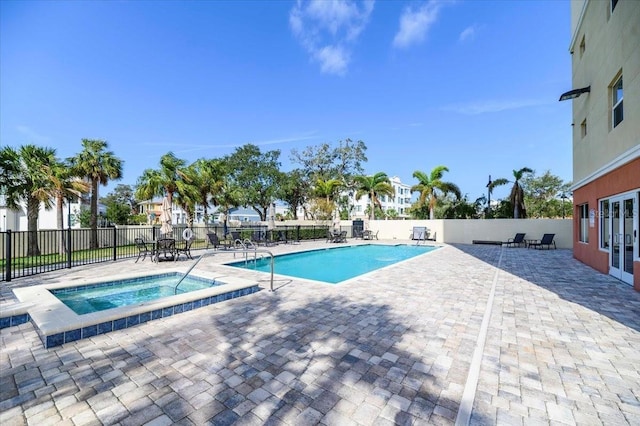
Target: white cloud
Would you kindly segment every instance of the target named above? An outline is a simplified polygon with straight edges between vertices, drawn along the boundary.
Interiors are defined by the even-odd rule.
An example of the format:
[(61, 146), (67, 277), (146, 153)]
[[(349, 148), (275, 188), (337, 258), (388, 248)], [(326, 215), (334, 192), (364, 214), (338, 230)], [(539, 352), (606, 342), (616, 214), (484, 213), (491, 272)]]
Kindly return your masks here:
[(343, 75), (347, 72), (353, 45), (368, 23), (369, 18), (374, 6), (374, 0), (366, 0), (362, 2), (357, 2), (350, 0), (315, 0), (305, 1), (299, 0), (290, 12), (289, 21), (291, 30), (302, 46), (309, 54), (312, 60), (318, 62), (323, 73)]
[(399, 48), (407, 48), (414, 44), (418, 44), (424, 40), (428, 31), (436, 21), (440, 10), (444, 3), (432, 0), (417, 7), (409, 6), (404, 10), (400, 18), (400, 27), (393, 41), (393, 46)]
[(50, 142), (50, 137), (42, 135), (33, 130), (29, 127), (24, 125), (17, 125), (16, 130), (27, 138), (26, 144), (27, 143), (44, 144)]
[(463, 42), (474, 40), (477, 32), (477, 25), (473, 25), (468, 27), (462, 31), (459, 37), (459, 42)]
[(477, 115), (487, 113), (492, 113), (523, 108), (539, 106), (548, 104), (550, 103), (546, 101), (527, 99), (520, 100), (490, 100), (451, 105), (440, 108), (444, 111), (453, 112), (468, 115)]

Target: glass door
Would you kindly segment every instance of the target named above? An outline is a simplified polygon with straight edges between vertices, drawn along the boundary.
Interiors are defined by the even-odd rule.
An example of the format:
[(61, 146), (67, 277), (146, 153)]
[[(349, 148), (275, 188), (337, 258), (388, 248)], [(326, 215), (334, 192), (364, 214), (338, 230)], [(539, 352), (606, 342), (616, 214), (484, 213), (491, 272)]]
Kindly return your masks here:
[(638, 244), (637, 233), (638, 235), (637, 223), (633, 223), (637, 213), (637, 203), (636, 194), (632, 195), (622, 196), (611, 199), (610, 225), (611, 233), (610, 258), (610, 274), (615, 277), (629, 284), (633, 285), (633, 262), (635, 249)]

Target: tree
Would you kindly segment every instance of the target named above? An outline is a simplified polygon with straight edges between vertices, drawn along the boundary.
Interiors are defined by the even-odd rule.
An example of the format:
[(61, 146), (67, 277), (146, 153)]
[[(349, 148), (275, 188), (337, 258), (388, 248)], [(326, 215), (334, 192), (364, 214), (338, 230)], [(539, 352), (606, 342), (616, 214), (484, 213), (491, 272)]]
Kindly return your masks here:
[(98, 224), (98, 211), (99, 185), (107, 185), (110, 180), (117, 180), (122, 177), (123, 161), (117, 157), (113, 152), (107, 150), (108, 146), (107, 142), (102, 140), (98, 140), (82, 139), (83, 150), (75, 156), (68, 159), (73, 171), (74, 175), (81, 176), (87, 179), (91, 185), (91, 194), (90, 205), (91, 221), (90, 223), (91, 231), (89, 244), (90, 248), (98, 248), (97, 228)]
[(377, 206), (382, 209), (381, 203), (378, 196), (383, 195), (387, 195), (391, 197), (394, 195), (394, 190), (386, 173), (382, 172), (378, 172), (370, 176), (355, 176), (354, 180), (356, 187), (356, 199), (359, 200), (364, 194), (368, 195), (370, 203), (370, 219), (375, 220), (375, 207)]
[(182, 170), (185, 178), (177, 181), (178, 190), (175, 195), (174, 201), (185, 213), (188, 228), (189, 227), (193, 227), (196, 203), (201, 200), (201, 188), (204, 186), (202, 176), (194, 163)]
[(110, 223), (117, 224), (128, 224), (130, 221), (131, 213), (131, 209), (125, 204), (120, 203), (113, 201), (108, 201), (106, 204), (106, 212), (105, 216), (106, 220)]
[[(74, 176), (73, 171), (68, 164), (57, 161), (48, 173), (51, 178), (52, 186), (50, 196), (56, 200), (57, 220), (57, 230), (64, 230), (64, 225), (63, 220), (65, 199), (69, 204), (72, 198), (78, 198), (83, 194), (89, 191), (89, 185), (77, 176)], [(64, 235), (59, 232), (59, 251), (60, 255), (64, 255), (67, 251)], [(69, 216), (68, 220), (72, 219)]]
[(442, 181), (443, 173), (449, 171), (448, 167), (440, 165), (435, 167), (429, 175), (421, 171), (415, 171), (412, 176), (417, 179), (419, 183), (411, 187), (410, 191), (420, 193), (417, 203), (413, 211), (419, 210), (428, 205), (429, 213), (429, 217), (432, 221), (435, 217), (435, 208), (438, 202), (438, 198), (452, 192), (459, 200), (461, 194), (460, 189), (454, 183)]
[(282, 181), (282, 173), (279, 169), (280, 165), (279, 161), (280, 151), (275, 150), (262, 153), (257, 145), (247, 144), (238, 148), (226, 158), (232, 187), (241, 188), (241, 191), (236, 191), (241, 205), (250, 206), (258, 212), (262, 221), (266, 221), (268, 209), (272, 202), (278, 197), (278, 183)]
[(303, 206), (309, 198), (309, 186), (305, 184), (303, 171), (300, 169), (296, 169), (284, 174), (279, 187), (279, 198), (288, 204), (290, 213), (292, 219), (296, 220), (298, 219), (297, 214), (298, 207)]
[(313, 189), (314, 201), (314, 206), (312, 206), (312, 214), (315, 219), (326, 220), (333, 218), (333, 213), (336, 207), (335, 199), (339, 191), (343, 186), (343, 182), (337, 179), (332, 179), (324, 180), (318, 178)]
[(195, 179), (191, 184), (197, 193), (195, 196), (197, 203), (203, 207), (204, 219), (205, 224), (209, 224), (209, 216), (208, 212), (209, 202), (210, 200), (214, 206), (218, 206), (218, 195), (224, 187), (224, 177), (226, 173), (223, 160), (217, 159), (206, 159), (202, 158), (197, 160), (192, 166), (196, 169), (193, 178)]
[(511, 203), (514, 208), (514, 218), (517, 219), (521, 217), (525, 219), (527, 215), (525, 205), (525, 200), (524, 191), (520, 184), (520, 180), (525, 173), (533, 173), (532, 169), (524, 167), (519, 170), (513, 170), (514, 180), (514, 184), (511, 190), (509, 198)]
[(152, 199), (156, 196), (161, 197), (166, 196), (169, 202), (169, 205), (173, 205), (173, 199), (174, 195), (178, 190), (178, 182), (186, 178), (183, 170), (186, 166), (186, 162), (176, 157), (171, 151), (160, 158), (160, 169), (145, 169), (142, 174), (138, 179), (136, 189), (136, 198), (142, 201)]
[(363, 141), (358, 141), (354, 143), (350, 138), (343, 141), (339, 141), (337, 147), (333, 147), (329, 144), (325, 143), (315, 146), (308, 146), (301, 152), (295, 149), (291, 150), (291, 162), (300, 164), (308, 182), (314, 182), (318, 179), (328, 180), (333, 179), (338, 179), (349, 185), (351, 181), (351, 177), (355, 175), (361, 175), (363, 172), (362, 163), (368, 161), (365, 154), (367, 147)]
[(115, 203), (121, 205), (128, 206), (131, 214), (135, 214), (136, 210), (137, 201), (135, 197), (135, 190), (130, 185), (122, 184), (118, 184), (114, 189), (105, 196), (101, 197), (100, 202), (106, 205), (113, 204)]
[(495, 187), (503, 185), (512, 182), (513, 184), (510, 192), (509, 199), (510, 202), (513, 207), (513, 218), (526, 218), (527, 213), (525, 206), (525, 196), (524, 191), (520, 183), (520, 179), (522, 179), (525, 173), (533, 173), (533, 170), (527, 167), (524, 167), (518, 170), (513, 170), (513, 181), (510, 181), (504, 178), (496, 179), (488, 185), (489, 191), (491, 193)]
[(27, 210), (28, 243), (27, 256), (35, 256), (40, 255), (37, 232), (40, 204), (43, 203), (46, 209), (52, 209), (52, 200), (51, 195), (54, 189), (53, 185), (52, 174), (58, 162), (55, 156), (55, 150), (29, 144), (21, 146), (18, 150), (6, 146), (0, 150), (0, 194), (4, 195), (7, 207), (14, 209), (20, 208), (20, 202), (25, 202)]
[(436, 209), (438, 212), (438, 216), (447, 219), (471, 219), (478, 218), (479, 216), (478, 212), (481, 211), (482, 205), (485, 201), (484, 197), (480, 197), (473, 202), (469, 201), (467, 194), (460, 198), (452, 197), (450, 194), (441, 199), (442, 203)]
[(542, 176), (537, 176), (533, 172), (522, 178), (522, 186), (524, 193), (524, 197), (527, 208), (527, 216), (534, 218), (553, 218), (562, 217), (562, 201), (558, 199), (562, 193), (568, 194), (570, 183), (564, 183), (560, 177), (552, 175), (548, 169)]

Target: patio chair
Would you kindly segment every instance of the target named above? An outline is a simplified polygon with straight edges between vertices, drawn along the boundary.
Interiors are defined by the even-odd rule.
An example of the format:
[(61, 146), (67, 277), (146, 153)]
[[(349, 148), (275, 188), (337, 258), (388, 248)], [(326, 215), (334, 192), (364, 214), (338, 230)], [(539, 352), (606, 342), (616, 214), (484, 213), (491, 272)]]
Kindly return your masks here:
[(505, 244), (509, 247), (517, 247), (526, 246), (526, 242), (524, 238), (526, 234), (524, 233), (516, 233), (516, 235), (512, 238), (510, 238), (505, 242), (502, 243)]
[(180, 256), (180, 254), (184, 254), (188, 259), (193, 259), (193, 258), (190, 252), (190, 247), (192, 246), (194, 239), (188, 239), (184, 241), (184, 246), (182, 247), (176, 247), (175, 250), (175, 257), (174, 261), (177, 261)]
[(556, 249), (556, 245), (554, 239), (555, 234), (544, 234), (541, 240), (533, 240), (528, 243), (528, 248), (532, 247), (537, 249), (538, 248), (542, 249), (546, 246), (548, 250), (549, 248), (550, 250), (552, 244), (555, 250)]
[(149, 255), (153, 260), (154, 253), (153, 249), (150, 249), (143, 239), (138, 237), (139, 238), (134, 238), (134, 241), (139, 252), (138, 251), (138, 256), (135, 262), (136, 264), (142, 255), (142, 257), (143, 262), (147, 255)]
[(287, 232), (286, 230), (278, 230), (277, 233), (277, 242), (286, 244), (288, 243)]
[(326, 234), (327, 234), (327, 238), (326, 242), (334, 242), (335, 236), (333, 231), (329, 229), (327, 229)]
[(176, 256), (176, 252), (175, 239), (164, 238), (157, 241), (156, 257), (156, 261), (160, 261), (160, 255), (163, 254), (163, 260), (174, 260)]
[(346, 235), (347, 237), (347, 231), (342, 231), (334, 235), (333, 240), (332, 242), (337, 243), (347, 242)]

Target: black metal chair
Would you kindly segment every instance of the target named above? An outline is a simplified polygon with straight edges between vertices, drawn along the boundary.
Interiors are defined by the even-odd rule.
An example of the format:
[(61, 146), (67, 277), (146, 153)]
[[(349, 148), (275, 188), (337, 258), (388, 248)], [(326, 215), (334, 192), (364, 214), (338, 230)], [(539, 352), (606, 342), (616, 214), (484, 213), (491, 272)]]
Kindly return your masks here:
[(182, 247), (176, 247), (175, 252), (175, 259), (173, 260), (177, 261), (181, 254), (183, 254), (189, 259), (193, 259), (193, 258), (190, 252), (190, 247), (192, 246), (194, 239), (189, 239), (184, 241), (184, 246)]
[(160, 261), (160, 255), (163, 254), (163, 260), (174, 260), (176, 256), (176, 252), (175, 239), (162, 238), (157, 241), (156, 256), (156, 261)]
[(142, 255), (142, 257), (143, 262), (147, 255), (149, 255), (153, 260), (154, 253), (153, 249), (150, 249), (143, 239), (138, 237), (139, 238), (134, 238), (134, 241), (139, 252), (138, 251), (138, 256), (135, 262), (136, 264)]

